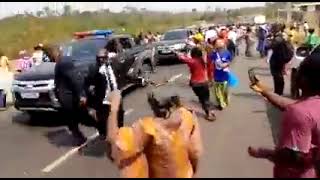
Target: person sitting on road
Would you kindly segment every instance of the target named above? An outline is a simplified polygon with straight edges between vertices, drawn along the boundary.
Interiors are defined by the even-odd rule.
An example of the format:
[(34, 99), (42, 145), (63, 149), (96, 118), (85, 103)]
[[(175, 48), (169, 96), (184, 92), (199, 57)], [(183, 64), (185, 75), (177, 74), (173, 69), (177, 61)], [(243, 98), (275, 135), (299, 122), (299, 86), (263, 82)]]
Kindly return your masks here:
[(202, 153), (202, 141), (200, 133), (200, 129), (196, 115), (190, 110), (182, 105), (179, 96), (173, 95), (166, 96), (162, 95), (163, 91), (154, 92), (148, 94), (148, 101), (155, 115), (142, 118), (135, 122), (130, 126), (119, 128), (116, 125), (116, 117), (120, 102), (121, 96), (119, 91), (112, 92), (110, 97), (111, 105), (110, 117), (108, 121), (108, 139), (111, 144), (111, 156), (114, 160), (120, 170), (121, 177), (130, 178), (193, 178), (198, 169), (199, 160)]
[(194, 47), (191, 51), (191, 57), (186, 56), (186, 55), (181, 53), (177, 53), (177, 55), (181, 61), (187, 64), (190, 70), (191, 76), (190, 83), (190, 87), (191, 85), (192, 89), (198, 98), (202, 106), (202, 107), (206, 114), (206, 119), (212, 121), (216, 119), (213, 109), (211, 105), (210, 99), (209, 84), (209, 80), (207, 72), (207, 65), (203, 55), (203, 51), (198, 47)]
[(18, 65), (17, 70), (19, 72), (23, 72), (28, 70), (33, 66), (33, 62), (31, 57), (29, 56), (28, 55), (26, 50), (23, 50), (19, 52), (19, 57), (20, 57), (18, 61)]
[(274, 105), (283, 111), (283, 117), (280, 128), (279, 145), (278, 143), (275, 149), (267, 148), (257, 148), (249, 147), (248, 150), (249, 155), (256, 158), (262, 158), (270, 160), (274, 163), (274, 178), (320, 178), (320, 154), (319, 148), (320, 144), (318, 140), (320, 136), (319, 132), (320, 114), (318, 108), (320, 105), (320, 82), (318, 77), (320, 76), (320, 54), (316, 53), (307, 57), (300, 65), (297, 76), (297, 83), (299, 88), (302, 92), (302, 95), (297, 101), (289, 98), (283, 97), (271, 91), (262, 83), (258, 80), (251, 85), (251, 88), (255, 91), (259, 93)]

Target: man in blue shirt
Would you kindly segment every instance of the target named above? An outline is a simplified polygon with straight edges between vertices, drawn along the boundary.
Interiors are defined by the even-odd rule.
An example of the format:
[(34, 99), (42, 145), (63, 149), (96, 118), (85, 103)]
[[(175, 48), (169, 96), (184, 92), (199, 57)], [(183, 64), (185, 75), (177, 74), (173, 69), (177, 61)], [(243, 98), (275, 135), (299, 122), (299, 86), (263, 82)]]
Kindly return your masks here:
[(229, 67), (232, 60), (232, 55), (226, 48), (225, 42), (223, 40), (219, 39), (215, 42), (216, 50), (211, 55), (211, 59), (214, 65), (214, 72), (213, 74), (215, 83), (214, 88), (214, 93), (218, 102), (218, 106), (221, 110), (225, 108), (229, 103), (228, 87), (229, 71)]

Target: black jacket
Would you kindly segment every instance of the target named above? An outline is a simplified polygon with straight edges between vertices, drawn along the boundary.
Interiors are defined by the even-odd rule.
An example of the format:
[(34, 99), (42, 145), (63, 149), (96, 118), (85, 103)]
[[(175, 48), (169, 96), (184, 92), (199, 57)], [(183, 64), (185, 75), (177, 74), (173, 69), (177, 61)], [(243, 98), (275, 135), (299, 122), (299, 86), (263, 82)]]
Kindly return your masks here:
[(113, 71), (108, 71), (108, 74), (106, 74), (99, 72), (101, 65), (100, 67), (98, 63), (92, 65), (91, 66), (90, 64), (88, 74), (84, 79), (84, 85), (83, 90), (80, 96), (87, 97), (88, 105), (89, 106), (94, 108), (98, 108), (102, 106), (104, 98), (106, 97), (106, 92), (109, 91), (113, 90), (117, 88), (117, 86), (116, 82), (112, 81), (112, 78), (115, 78)]
[(55, 82), (56, 92), (58, 96), (59, 101), (61, 104), (63, 109), (64, 108), (74, 108), (78, 106), (79, 104), (79, 100), (81, 89), (81, 73), (76, 71), (76, 70), (71, 58), (67, 57), (63, 57), (59, 63), (58, 61), (55, 67)]

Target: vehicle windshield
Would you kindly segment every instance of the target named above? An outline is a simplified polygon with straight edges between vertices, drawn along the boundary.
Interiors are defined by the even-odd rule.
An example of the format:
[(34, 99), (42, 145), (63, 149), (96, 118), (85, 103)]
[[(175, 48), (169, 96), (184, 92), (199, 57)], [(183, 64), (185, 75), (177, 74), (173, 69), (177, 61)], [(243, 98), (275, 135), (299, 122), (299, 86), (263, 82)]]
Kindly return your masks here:
[(83, 40), (78, 40), (61, 45), (63, 56), (67, 56), (69, 57), (71, 56), (73, 60), (77, 60), (79, 61), (84, 60), (88, 60), (95, 59), (97, 54), (98, 50), (104, 48), (104, 47), (106, 44), (106, 40), (104, 39), (81, 39)]
[(166, 33), (165, 32), (163, 39), (164, 40), (179, 40), (188, 38), (187, 31), (170, 31)]

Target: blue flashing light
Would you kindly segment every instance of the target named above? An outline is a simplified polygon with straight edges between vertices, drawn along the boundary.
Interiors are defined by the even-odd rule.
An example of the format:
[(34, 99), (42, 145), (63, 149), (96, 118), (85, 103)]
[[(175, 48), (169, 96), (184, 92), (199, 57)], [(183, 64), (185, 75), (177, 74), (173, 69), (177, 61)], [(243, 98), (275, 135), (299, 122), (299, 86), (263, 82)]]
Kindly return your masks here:
[(111, 30), (95, 30), (91, 32), (95, 35), (102, 35), (107, 36), (113, 34), (113, 31)]

